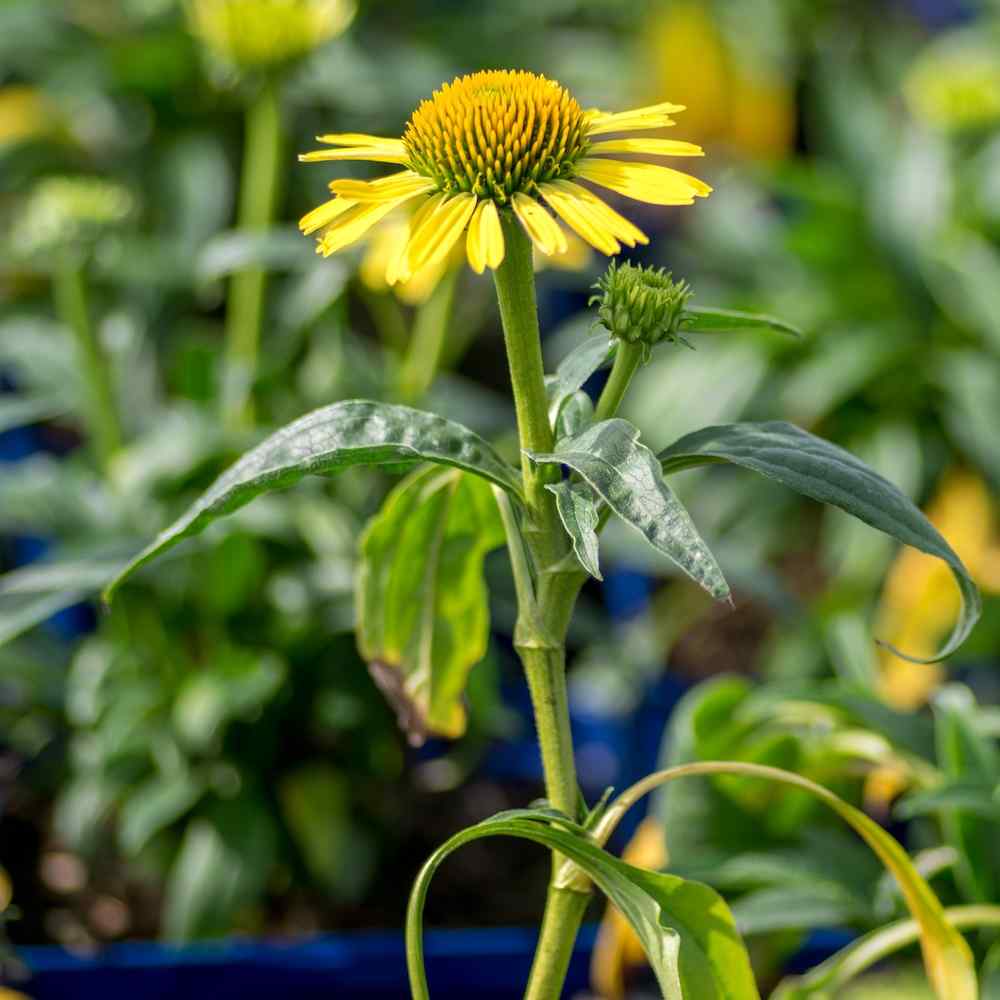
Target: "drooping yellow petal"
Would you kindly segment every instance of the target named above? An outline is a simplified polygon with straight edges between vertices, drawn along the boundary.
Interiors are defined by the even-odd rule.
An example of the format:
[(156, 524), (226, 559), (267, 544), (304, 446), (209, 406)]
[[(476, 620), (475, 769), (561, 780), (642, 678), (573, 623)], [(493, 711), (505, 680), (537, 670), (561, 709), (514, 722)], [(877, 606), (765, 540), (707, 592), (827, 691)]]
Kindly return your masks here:
[(547, 255), (566, 252), (568, 246), (564, 232), (548, 212), (534, 199), (522, 193), (513, 194), (512, 203), (515, 213), (536, 247), (543, 253)]
[(406, 164), (408, 159), (405, 149), (401, 149), (399, 145), (371, 145), (312, 151), (298, 155), (299, 162), (318, 162), (331, 161), (358, 160), (396, 164)]
[(619, 241), (631, 247), (637, 244), (648, 244), (648, 237), (629, 220), (616, 211), (602, 199), (588, 189), (569, 181), (561, 180), (552, 183), (559, 189), (586, 205), (592, 215)]
[(318, 242), (317, 252), (328, 256), (361, 238), (373, 226), (393, 210), (420, 193), (416, 192), (403, 195), (392, 201), (356, 204), (333, 220)]
[(592, 136), (606, 133), (645, 130), (671, 126), (675, 124), (670, 115), (684, 110), (684, 106), (664, 102), (662, 103), (617, 113), (594, 113), (589, 120), (587, 133)]
[(549, 183), (540, 185), (539, 190), (545, 200), (563, 220), (581, 237), (602, 253), (612, 256), (620, 252), (621, 246), (615, 238), (592, 212), (585, 202)]
[(705, 197), (713, 190), (708, 184), (692, 176), (665, 166), (588, 157), (581, 160), (576, 166), (576, 174), (580, 177), (634, 199), (660, 205), (675, 205), (692, 204), (694, 197)]
[(413, 230), (406, 251), (406, 277), (443, 258), (452, 248), (466, 227), (476, 207), (478, 198), (470, 192), (464, 192), (440, 202)]
[(339, 179), (329, 183), (330, 190), (334, 193), (358, 202), (380, 202), (394, 199), (405, 194), (427, 193), (434, 189), (435, 181), (421, 176), (410, 170), (405, 170), (370, 182), (353, 179)]
[(470, 266), (477, 273), (481, 274), (487, 266), (494, 269), (500, 266), (504, 258), (505, 246), (503, 233), (495, 203), (491, 200), (483, 200), (477, 207), (469, 224), (467, 240), (467, 254)]
[(409, 221), (406, 232), (398, 247), (397, 252), (390, 258), (386, 268), (385, 278), (388, 285), (393, 286), (400, 282), (408, 281), (412, 276), (407, 263), (408, 250), (410, 238), (446, 199), (446, 195), (438, 193), (430, 196), (418, 207)]
[(329, 224), (358, 203), (354, 201), (340, 197), (336, 197), (312, 210), (302, 217), (299, 223), (299, 228), (303, 234), (309, 235)]
[(640, 154), (660, 156), (704, 156), (704, 150), (695, 143), (659, 138), (639, 138), (622, 138), (602, 141), (592, 145), (589, 150), (590, 155), (600, 155), (612, 153), (625, 154)]
[(316, 141), (329, 145), (342, 146), (375, 146), (396, 147), (401, 152), (406, 152), (402, 139), (390, 137), (384, 137), (360, 133), (335, 133), (316, 136)]

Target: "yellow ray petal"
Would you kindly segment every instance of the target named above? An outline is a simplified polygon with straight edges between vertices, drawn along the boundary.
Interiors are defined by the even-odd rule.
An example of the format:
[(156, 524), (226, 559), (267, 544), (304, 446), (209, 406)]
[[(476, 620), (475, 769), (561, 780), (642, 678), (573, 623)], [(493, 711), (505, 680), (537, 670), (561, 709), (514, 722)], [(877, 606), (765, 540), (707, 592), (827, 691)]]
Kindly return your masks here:
[(703, 181), (669, 167), (645, 163), (639, 163), (588, 157), (578, 162), (575, 169), (578, 176), (637, 200), (660, 205), (674, 205), (691, 204), (696, 196), (703, 197), (711, 193), (712, 188)]
[(403, 195), (392, 201), (357, 204), (334, 220), (329, 226), (318, 242), (317, 252), (328, 256), (361, 238), (370, 228), (396, 208), (417, 195), (420, 192)]
[(504, 258), (505, 248), (503, 233), (495, 203), (490, 200), (483, 200), (477, 207), (470, 222), (467, 240), (467, 254), (470, 266), (480, 275), (487, 266), (494, 269), (500, 266)]
[(401, 282), (409, 281), (412, 276), (407, 264), (407, 254), (410, 238), (447, 198), (445, 194), (435, 194), (428, 197), (417, 209), (409, 221), (405, 234), (399, 245), (396, 253), (390, 258), (386, 268), (386, 283), (391, 286)]
[(412, 232), (406, 251), (406, 269), (412, 274), (444, 257), (452, 248), (466, 227), (475, 209), (478, 199), (473, 193), (464, 192), (441, 202)]
[(316, 141), (329, 145), (344, 146), (367, 146), (394, 147), (405, 154), (405, 146), (401, 139), (388, 137), (382, 137), (369, 134), (355, 133), (341, 133), (339, 134), (325, 134), (316, 137)]
[(299, 154), (298, 158), (300, 162), (317, 162), (351, 160), (360, 160), (404, 165), (408, 160), (405, 150), (401, 151), (394, 146), (379, 146), (364, 146), (326, 150), (318, 150)]
[(671, 126), (675, 124), (670, 115), (684, 110), (684, 106), (667, 103), (658, 104), (617, 113), (607, 113), (597, 112), (590, 117), (587, 130), (588, 135), (597, 135), (612, 132), (644, 130)]
[(625, 217), (616, 211), (602, 199), (588, 189), (569, 181), (556, 181), (556, 185), (587, 205), (590, 210), (616, 239), (633, 248), (637, 244), (648, 244), (649, 240), (645, 233)]
[(404, 194), (426, 193), (434, 189), (435, 182), (412, 171), (406, 170), (371, 182), (352, 179), (339, 179), (329, 183), (330, 190), (334, 193), (359, 202), (380, 202), (394, 199)]
[(302, 217), (299, 223), (299, 228), (304, 235), (309, 235), (329, 224), (348, 210), (356, 205), (354, 200), (338, 197), (317, 207)]
[(513, 195), (512, 202), (515, 213), (536, 247), (543, 253), (547, 255), (566, 252), (568, 246), (565, 235), (559, 225), (545, 209), (534, 199), (519, 192)]
[(704, 150), (698, 145), (688, 142), (658, 138), (620, 138), (618, 139), (606, 140), (593, 144), (589, 151), (591, 155), (612, 153), (641, 154), (660, 156), (704, 156)]
[(539, 189), (544, 199), (567, 224), (581, 237), (601, 252), (610, 256), (620, 252), (621, 246), (613, 236), (593, 213), (585, 202), (551, 184), (541, 184)]

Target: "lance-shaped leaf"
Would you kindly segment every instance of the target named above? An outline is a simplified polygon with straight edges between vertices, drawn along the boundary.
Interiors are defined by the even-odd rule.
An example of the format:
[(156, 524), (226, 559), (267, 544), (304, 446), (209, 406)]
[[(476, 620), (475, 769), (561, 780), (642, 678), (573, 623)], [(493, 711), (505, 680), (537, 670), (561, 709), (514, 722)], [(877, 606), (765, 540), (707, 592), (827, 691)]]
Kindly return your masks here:
[(599, 580), (603, 579), (599, 566), (599, 542), (597, 532), (599, 517), (595, 493), (589, 486), (575, 485), (563, 481), (545, 487), (556, 496), (557, 511), (564, 527), (572, 541), (574, 552), (583, 569), (590, 575)]
[(0, 645), (41, 623), (61, 611), (90, 597), (101, 589), (122, 567), (124, 561), (99, 558), (32, 564), (0, 576)]
[(683, 437), (658, 455), (665, 474), (713, 462), (731, 462), (772, 478), (806, 496), (840, 508), (898, 540), (945, 561), (955, 575), (963, 600), (962, 612), (951, 635), (940, 652), (928, 660), (917, 659), (888, 646), (897, 655), (915, 662), (933, 662), (948, 657), (962, 644), (981, 614), (980, 594), (957, 554), (915, 505), (893, 485), (850, 453), (786, 422), (732, 424), (708, 427)]
[(545, 811), (520, 810), (498, 815), (454, 836), (429, 859), (415, 881), (408, 908), (406, 937), (411, 989), (414, 1000), (430, 1000), (423, 964), (422, 929), (424, 903), (432, 876), (447, 856), (465, 843), (491, 836), (511, 836), (529, 840), (556, 851), (575, 862), (605, 894), (634, 929), (649, 960), (665, 1000), (760, 1000), (748, 956), (725, 901), (710, 887), (669, 874), (650, 872), (631, 866), (597, 847), (581, 828)]
[(198, 534), (214, 521), (242, 507), (262, 493), (291, 486), (307, 475), (332, 475), (350, 466), (408, 462), (421, 460), (461, 468), (488, 480), (520, 496), (519, 476), (486, 441), (462, 425), (443, 417), (407, 407), (363, 400), (349, 400), (321, 408), (280, 429), (238, 460), (178, 519), (130, 562), (104, 593), (107, 600), (132, 572), (188, 537)]
[(594, 425), (579, 435), (561, 440), (554, 453), (528, 453), (535, 463), (563, 464), (577, 472), (624, 521), (641, 532), (654, 548), (663, 553), (717, 599), (724, 600), (729, 597), (729, 588), (713, 555), (698, 533), (687, 511), (663, 479), (658, 461), (651, 451), (638, 441), (639, 430), (625, 420), (611, 419)]
[(482, 572), (485, 554), (503, 544), (505, 535), (491, 487), (483, 480), (457, 470), (423, 467), (398, 485), (364, 531), (356, 589), (359, 647), (375, 681), (395, 709), (400, 723), (414, 745), (420, 745), (428, 734), (457, 737), (465, 730), (465, 712), (461, 701), (469, 671), (486, 655), (489, 636), (488, 595)]
[(802, 336), (802, 332), (790, 324), (769, 315), (709, 307), (686, 306), (683, 313), (681, 333), (723, 333), (757, 329), (771, 329), (798, 337)]
[(549, 412), (550, 422), (554, 425), (564, 403), (580, 389), (592, 375), (608, 362), (613, 355), (616, 345), (606, 331), (589, 337), (575, 348), (561, 361), (553, 375), (547, 377), (546, 386), (549, 399)]

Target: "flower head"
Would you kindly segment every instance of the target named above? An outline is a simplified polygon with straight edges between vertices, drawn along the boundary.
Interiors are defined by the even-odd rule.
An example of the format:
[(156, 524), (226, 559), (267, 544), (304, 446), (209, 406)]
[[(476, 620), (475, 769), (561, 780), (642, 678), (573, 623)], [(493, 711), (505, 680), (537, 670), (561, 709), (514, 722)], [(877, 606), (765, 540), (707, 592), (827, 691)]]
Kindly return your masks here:
[(189, 19), (192, 31), (223, 61), (241, 69), (258, 69), (281, 64), (302, 56), (345, 30), (353, 18), (356, 8), (354, 0), (189, 0)]
[(458, 78), (419, 105), (400, 140), (353, 133), (320, 136), (318, 140), (334, 148), (302, 154), (303, 162), (362, 160), (400, 165), (405, 169), (373, 181), (335, 180), (329, 186), (335, 197), (304, 216), (299, 225), (305, 234), (319, 233), (317, 251), (327, 256), (355, 242), (390, 213), (407, 203), (414, 207), (406, 241), (387, 267), (387, 280), (391, 285), (446, 257), (464, 234), (467, 259), (475, 271), (499, 267), (506, 251), (499, 213), (511, 211), (543, 255), (565, 254), (570, 246), (557, 217), (591, 245), (608, 256), (647, 240), (645, 234), (579, 181), (584, 181), (651, 204), (686, 205), (712, 191), (702, 180), (661, 164), (618, 159), (619, 154), (653, 157), (703, 155), (694, 144), (660, 138), (607, 138), (613, 134), (645, 131), (673, 125), (670, 115), (684, 109), (676, 105), (660, 104), (615, 114), (583, 109), (568, 91), (553, 80), (524, 71), (486, 71)]
[(662, 341), (678, 339), (685, 305), (691, 294), (690, 286), (683, 280), (674, 282), (671, 273), (662, 269), (646, 268), (628, 263), (620, 265), (613, 261), (607, 271), (594, 287), (601, 293), (591, 300), (598, 304), (598, 318), (614, 338), (630, 343), (642, 343), (648, 348)]

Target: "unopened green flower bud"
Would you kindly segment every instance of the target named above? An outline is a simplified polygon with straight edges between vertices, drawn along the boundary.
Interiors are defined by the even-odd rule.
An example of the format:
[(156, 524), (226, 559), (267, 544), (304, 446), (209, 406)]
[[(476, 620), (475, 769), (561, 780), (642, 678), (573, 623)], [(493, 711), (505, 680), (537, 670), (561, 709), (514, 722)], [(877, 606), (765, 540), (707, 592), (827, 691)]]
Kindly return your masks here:
[(320, 45), (342, 33), (350, 23), (356, 11), (356, 0), (188, 0), (188, 11), (192, 31), (225, 63), (238, 70), (252, 70), (270, 68), (304, 56)]
[(620, 265), (613, 261), (605, 274), (595, 286), (599, 293), (592, 297), (591, 304), (598, 304), (598, 320), (606, 327), (614, 338), (630, 343), (641, 343), (649, 347), (666, 340), (677, 340), (685, 305), (692, 291), (685, 281), (674, 281), (670, 272), (626, 263)]

